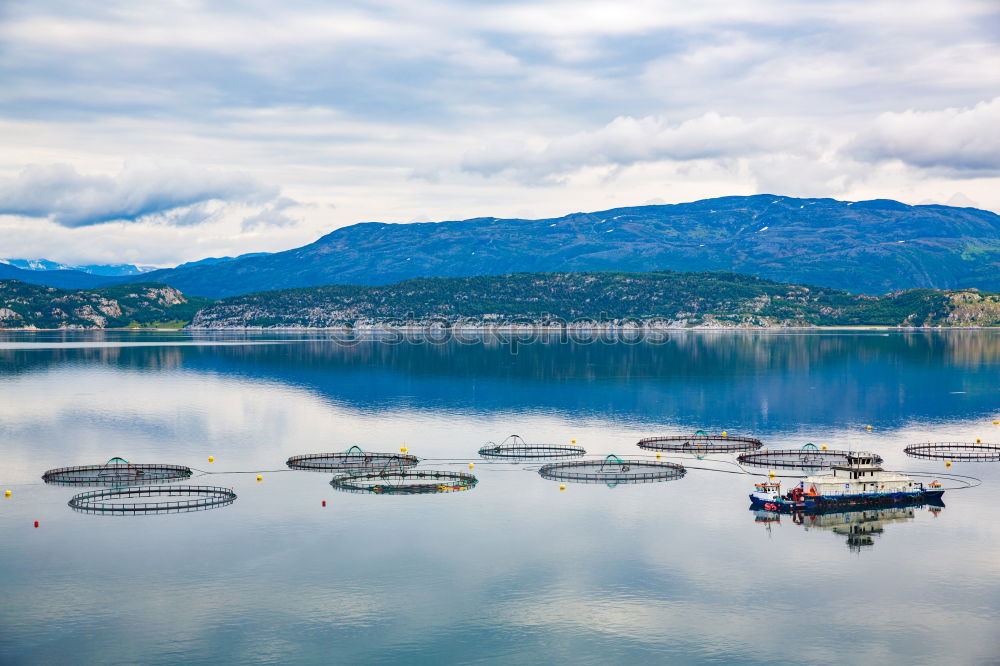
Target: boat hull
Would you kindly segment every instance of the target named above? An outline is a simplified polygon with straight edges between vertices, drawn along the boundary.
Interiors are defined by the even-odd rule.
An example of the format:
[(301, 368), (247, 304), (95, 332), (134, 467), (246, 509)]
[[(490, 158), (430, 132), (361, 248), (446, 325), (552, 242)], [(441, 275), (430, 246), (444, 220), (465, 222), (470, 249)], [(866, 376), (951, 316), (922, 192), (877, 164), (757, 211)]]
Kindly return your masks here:
[(752, 494), (750, 496), (752, 507), (782, 513), (805, 512), (817, 512), (854, 507), (875, 507), (914, 504), (938, 504), (943, 506), (942, 500), (943, 490), (922, 490), (911, 492), (878, 493), (818, 496), (803, 495), (799, 502), (783, 498), (779, 499), (765, 498)]

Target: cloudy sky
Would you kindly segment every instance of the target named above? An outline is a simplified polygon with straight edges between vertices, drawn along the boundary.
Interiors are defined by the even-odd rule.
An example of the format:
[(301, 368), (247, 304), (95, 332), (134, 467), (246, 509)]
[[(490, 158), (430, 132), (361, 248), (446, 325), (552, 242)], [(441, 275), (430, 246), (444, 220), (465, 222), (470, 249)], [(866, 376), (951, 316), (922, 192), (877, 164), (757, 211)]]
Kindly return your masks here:
[(132, 262), (164, 266), (202, 257), (296, 247), (338, 227), (361, 221), (410, 222), (488, 216), (546, 216), (615, 207), (761, 192), (855, 200), (880, 197), (1000, 209), (1000, 3), (995, 0), (672, 0), (509, 2), (498, 0), (377, 0), (340, 4), (316, 0), (128, 1), (4, 0), (0, 10), (0, 257), (44, 257), (63, 262)]

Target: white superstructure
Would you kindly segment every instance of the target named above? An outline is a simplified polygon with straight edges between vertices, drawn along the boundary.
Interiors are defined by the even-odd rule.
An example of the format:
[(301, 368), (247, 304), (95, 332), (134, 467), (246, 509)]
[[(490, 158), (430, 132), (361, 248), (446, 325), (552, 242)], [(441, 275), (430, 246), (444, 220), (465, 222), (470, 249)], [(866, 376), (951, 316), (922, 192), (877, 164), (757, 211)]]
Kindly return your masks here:
[(877, 458), (874, 454), (866, 452), (849, 453), (846, 465), (832, 467), (832, 474), (808, 476), (804, 479), (802, 487), (806, 495), (836, 496), (841, 495), (887, 493), (913, 491), (919, 488), (912, 478), (896, 472), (886, 472), (875, 462)]

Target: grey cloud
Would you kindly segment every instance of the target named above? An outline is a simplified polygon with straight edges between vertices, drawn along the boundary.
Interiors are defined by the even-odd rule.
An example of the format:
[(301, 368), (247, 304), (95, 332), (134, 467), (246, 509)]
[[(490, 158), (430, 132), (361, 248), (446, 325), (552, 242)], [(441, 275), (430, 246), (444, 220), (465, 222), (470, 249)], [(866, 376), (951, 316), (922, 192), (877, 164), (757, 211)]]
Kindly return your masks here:
[(299, 202), (287, 197), (281, 197), (257, 213), (245, 219), (242, 223), (242, 230), (247, 231), (260, 228), (292, 226), (300, 221), (284, 213), (290, 208), (300, 206)]
[(681, 161), (734, 158), (779, 151), (793, 147), (802, 150), (806, 137), (803, 131), (789, 128), (771, 120), (750, 120), (710, 112), (698, 117), (675, 125), (660, 117), (638, 118), (623, 116), (594, 131), (578, 133), (554, 139), (537, 148), (527, 146), (499, 145), (483, 147), (467, 153), (462, 160), (462, 170), (489, 176), (506, 172), (529, 179), (553, 178), (586, 166), (626, 166), (638, 163), (666, 160)]
[(209, 209), (199, 205), (212, 201), (260, 203), (272, 200), (279, 194), (276, 188), (263, 185), (248, 175), (238, 172), (208, 169), (179, 164), (126, 166), (115, 176), (81, 174), (67, 164), (41, 165), (25, 167), (16, 177), (0, 181), (0, 214), (45, 218), (65, 227), (79, 227), (114, 221), (134, 221), (145, 216), (166, 214), (165, 221), (181, 225), (199, 223), (209, 215)]
[(931, 169), (939, 169), (972, 176), (1000, 174), (1000, 97), (964, 109), (952, 108), (933, 111), (907, 111), (900, 113), (883, 113), (873, 122), (871, 127), (861, 132), (843, 149), (846, 154), (861, 161), (874, 162), (897, 159), (912, 166)]

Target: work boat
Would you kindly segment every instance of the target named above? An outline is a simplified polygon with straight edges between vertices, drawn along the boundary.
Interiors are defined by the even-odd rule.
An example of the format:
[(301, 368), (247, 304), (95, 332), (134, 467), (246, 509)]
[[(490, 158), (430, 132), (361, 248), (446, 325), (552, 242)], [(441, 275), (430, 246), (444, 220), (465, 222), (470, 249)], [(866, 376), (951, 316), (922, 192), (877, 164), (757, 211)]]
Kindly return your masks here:
[(782, 495), (781, 482), (770, 482), (758, 483), (750, 498), (754, 507), (777, 512), (821, 511), (845, 507), (886, 506), (902, 504), (939, 503), (944, 491), (936, 480), (926, 486), (900, 473), (884, 471), (876, 462), (875, 454), (864, 452), (848, 453), (845, 464), (832, 467), (832, 474), (808, 476), (795, 487)]

